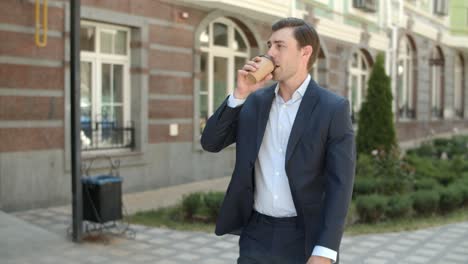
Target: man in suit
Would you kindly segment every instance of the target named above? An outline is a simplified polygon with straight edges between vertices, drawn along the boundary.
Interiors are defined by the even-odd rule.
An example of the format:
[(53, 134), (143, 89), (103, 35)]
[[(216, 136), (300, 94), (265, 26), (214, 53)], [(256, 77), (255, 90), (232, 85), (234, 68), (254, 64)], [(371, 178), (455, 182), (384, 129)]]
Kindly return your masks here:
[[(268, 41), (268, 55), (272, 57), (276, 66), (274, 71), (257, 84), (252, 85), (246, 80), (247, 73), (257, 71), (259, 58), (255, 58), (238, 71), (237, 87), (209, 119), (202, 135), (201, 142), (204, 149), (211, 152), (218, 152), (232, 143), (236, 143), (236, 165), (218, 217), (215, 234), (220, 235), (228, 233), (240, 233), (238, 264), (256, 263), (281, 264), (297, 263), (318, 264), (338, 263), (338, 253), (352, 191), (356, 161), (354, 134), (347, 100), (317, 85), (308, 73), (317, 57), (320, 48), (318, 35), (312, 26), (297, 18), (285, 18), (272, 25), (272, 33)], [(270, 79), (277, 81), (273, 86), (260, 89)]]

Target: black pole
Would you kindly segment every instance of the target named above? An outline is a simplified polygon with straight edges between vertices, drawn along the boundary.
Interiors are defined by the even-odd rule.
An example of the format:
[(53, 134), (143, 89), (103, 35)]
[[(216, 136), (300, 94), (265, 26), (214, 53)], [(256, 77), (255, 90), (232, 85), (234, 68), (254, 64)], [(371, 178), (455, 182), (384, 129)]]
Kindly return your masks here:
[(71, 168), (72, 202), (72, 216), (73, 220), (72, 227), (72, 238), (74, 242), (81, 242), (82, 236), (82, 223), (83, 219), (82, 196), (81, 173), (80, 169), (81, 157), (81, 151), (80, 132), (81, 128), (80, 119), (80, 35), (80, 0), (70, 0), (70, 13), (71, 17), (70, 36), (70, 66), (71, 88)]

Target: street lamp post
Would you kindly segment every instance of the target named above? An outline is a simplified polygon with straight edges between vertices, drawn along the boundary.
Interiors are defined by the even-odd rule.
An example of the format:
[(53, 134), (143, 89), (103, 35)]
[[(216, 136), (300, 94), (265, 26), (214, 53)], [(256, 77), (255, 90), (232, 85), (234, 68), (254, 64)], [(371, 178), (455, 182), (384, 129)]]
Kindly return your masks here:
[(81, 161), (81, 151), (80, 132), (81, 128), (80, 119), (80, 35), (80, 0), (70, 0), (70, 13), (71, 17), (70, 30), (70, 54), (71, 106), (71, 175), (72, 197), (72, 238), (74, 242), (81, 242), (82, 236), (82, 223), (83, 219), (82, 196), (81, 173), (80, 167)]

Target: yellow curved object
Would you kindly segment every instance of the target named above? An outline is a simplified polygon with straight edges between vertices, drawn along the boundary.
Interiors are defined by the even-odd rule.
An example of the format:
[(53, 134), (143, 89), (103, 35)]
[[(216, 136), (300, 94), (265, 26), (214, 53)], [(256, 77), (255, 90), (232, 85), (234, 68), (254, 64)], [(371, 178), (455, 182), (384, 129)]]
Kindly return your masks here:
[(38, 47), (45, 47), (47, 44), (47, 31), (48, 27), (47, 20), (48, 16), (47, 11), (47, 0), (43, 0), (43, 26), (42, 39), (41, 41), (40, 31), (41, 27), (40, 18), (40, 0), (36, 0), (35, 3), (35, 30), (36, 28), (35, 35), (35, 42)]

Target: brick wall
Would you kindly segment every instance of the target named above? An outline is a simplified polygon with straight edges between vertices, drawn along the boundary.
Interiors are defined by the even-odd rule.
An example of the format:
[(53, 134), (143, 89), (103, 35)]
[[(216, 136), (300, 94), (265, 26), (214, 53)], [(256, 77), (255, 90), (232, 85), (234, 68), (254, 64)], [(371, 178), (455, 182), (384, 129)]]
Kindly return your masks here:
[(63, 124), (65, 107), (63, 94), (64, 84), (64, 42), (63, 35), (64, 25), (64, 9), (53, 5), (48, 7), (48, 25), (49, 33), (47, 46), (43, 48), (36, 47), (34, 39), (35, 22), (34, 11), (34, 3), (30, 1), (0, 0), (0, 24), (2, 25), (0, 47), (0, 152), (9, 152), (52, 149), (61, 149), (64, 145), (64, 131)]

